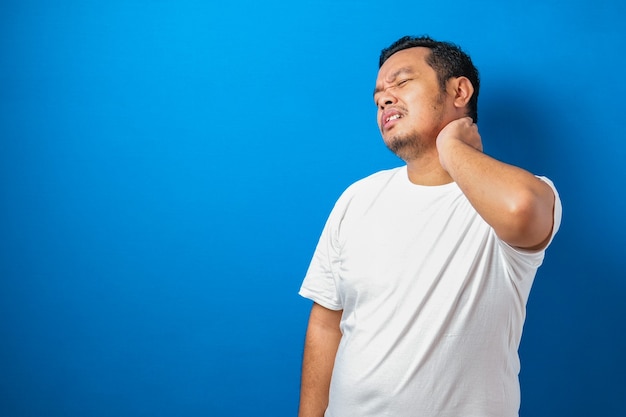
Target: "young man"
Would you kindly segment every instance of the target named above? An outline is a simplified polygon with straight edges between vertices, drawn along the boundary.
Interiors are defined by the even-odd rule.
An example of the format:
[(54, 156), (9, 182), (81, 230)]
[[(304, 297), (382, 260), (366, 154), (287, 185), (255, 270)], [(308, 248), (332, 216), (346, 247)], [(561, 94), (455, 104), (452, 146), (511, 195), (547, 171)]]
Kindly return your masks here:
[(422, 37), (404, 37), (382, 51), (374, 98), (378, 111), (378, 123), (385, 144), (407, 164), (395, 169), (378, 172), (350, 186), (338, 200), (326, 224), (299, 294), (314, 301), (306, 334), (299, 417), (319, 416), (336, 417), (409, 417), (502, 417), (517, 416), (520, 402), (518, 349), (525, 315), (525, 306), (535, 274), (560, 223), (561, 205), (552, 182), (484, 155), (476, 123), (479, 76), (469, 57), (455, 45)]

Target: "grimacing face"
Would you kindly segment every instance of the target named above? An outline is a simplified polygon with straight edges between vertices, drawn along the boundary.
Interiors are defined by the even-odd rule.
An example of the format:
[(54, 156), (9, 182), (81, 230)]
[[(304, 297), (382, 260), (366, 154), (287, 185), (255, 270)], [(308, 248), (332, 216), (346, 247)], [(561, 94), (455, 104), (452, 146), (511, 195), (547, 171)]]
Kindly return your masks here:
[(445, 91), (441, 91), (436, 71), (425, 61), (431, 50), (423, 47), (415, 47), (395, 52), (381, 67), (378, 74), (374, 96), (374, 100), (377, 107), (377, 121), (384, 141), (388, 148), (405, 161), (413, 160), (430, 147), (435, 146), (437, 135), (446, 124), (452, 120), (452, 97)]

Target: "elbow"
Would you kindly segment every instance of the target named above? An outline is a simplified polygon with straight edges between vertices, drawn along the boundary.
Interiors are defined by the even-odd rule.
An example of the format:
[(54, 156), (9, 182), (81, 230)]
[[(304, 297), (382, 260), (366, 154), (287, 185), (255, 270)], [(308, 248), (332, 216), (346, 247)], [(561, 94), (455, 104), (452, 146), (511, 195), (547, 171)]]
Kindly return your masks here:
[(506, 242), (513, 246), (528, 249), (542, 249), (548, 241), (552, 231), (553, 223), (553, 216), (554, 196), (551, 191), (549, 195), (538, 196), (531, 192), (520, 193), (516, 198), (510, 201), (506, 209), (507, 226), (500, 237)]

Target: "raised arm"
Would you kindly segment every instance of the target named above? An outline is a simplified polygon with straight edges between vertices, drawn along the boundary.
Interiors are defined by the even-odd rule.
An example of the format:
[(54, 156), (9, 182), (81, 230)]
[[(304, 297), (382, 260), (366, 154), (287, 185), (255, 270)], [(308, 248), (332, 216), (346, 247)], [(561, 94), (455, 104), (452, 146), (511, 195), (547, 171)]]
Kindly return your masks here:
[(529, 249), (542, 249), (548, 243), (553, 225), (554, 194), (550, 186), (525, 170), (499, 161), (482, 152), (482, 142), (476, 126), (468, 116), (451, 122), (438, 134), (437, 145), (441, 165), (459, 186), (470, 202), (487, 223), (491, 225), (500, 238), (512, 246)]
[(342, 311), (330, 310), (314, 302), (311, 312), (306, 335), (302, 371), (299, 417), (322, 417), (328, 405), (330, 381), (336, 354), (341, 336), (339, 324), (341, 319)]

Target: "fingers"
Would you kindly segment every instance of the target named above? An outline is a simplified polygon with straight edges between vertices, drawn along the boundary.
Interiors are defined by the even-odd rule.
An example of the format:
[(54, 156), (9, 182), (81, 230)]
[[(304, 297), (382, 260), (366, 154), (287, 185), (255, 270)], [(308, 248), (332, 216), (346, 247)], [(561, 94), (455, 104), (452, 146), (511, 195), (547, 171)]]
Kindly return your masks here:
[(456, 119), (448, 123), (440, 132), (437, 139), (438, 144), (450, 140), (457, 140), (465, 143), (482, 152), (483, 149), (482, 142), (477, 126), (471, 117), (465, 117)]

